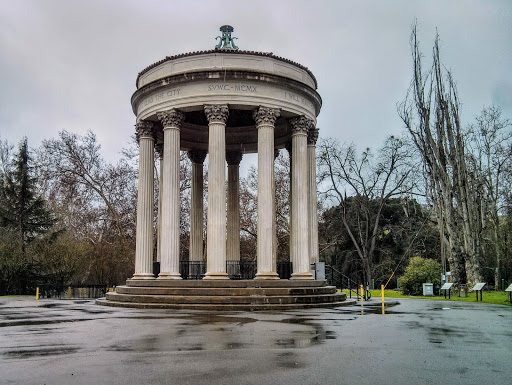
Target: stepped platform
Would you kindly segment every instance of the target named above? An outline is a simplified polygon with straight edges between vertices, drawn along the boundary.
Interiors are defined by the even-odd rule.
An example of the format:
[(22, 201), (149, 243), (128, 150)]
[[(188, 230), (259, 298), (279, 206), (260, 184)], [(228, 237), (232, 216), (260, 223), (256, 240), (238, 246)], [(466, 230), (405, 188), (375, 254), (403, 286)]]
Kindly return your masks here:
[(335, 286), (327, 286), (326, 281), (274, 280), (163, 280), (127, 280), (126, 285), (117, 287), (115, 293), (107, 293), (106, 297), (96, 300), (97, 304), (106, 306), (140, 308), (167, 309), (195, 309), (228, 311), (239, 310), (243, 311), (262, 310), (283, 310), (305, 308), (346, 306), (354, 304), (355, 300), (347, 300), (345, 293), (338, 293)]

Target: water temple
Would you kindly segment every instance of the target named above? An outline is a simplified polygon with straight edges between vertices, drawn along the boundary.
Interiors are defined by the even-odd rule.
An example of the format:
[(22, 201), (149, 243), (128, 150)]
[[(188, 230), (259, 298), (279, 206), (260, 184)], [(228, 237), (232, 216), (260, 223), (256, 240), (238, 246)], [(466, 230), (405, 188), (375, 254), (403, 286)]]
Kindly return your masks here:
[[(315, 146), (318, 135), (316, 121), (322, 102), (313, 73), (302, 65), (270, 53), (241, 50), (235, 45), (232, 26), (222, 26), (218, 44), (214, 49), (171, 56), (149, 66), (139, 73), (131, 100), (136, 119), (136, 133), (139, 144), (139, 170), (136, 239), (135, 270), (133, 277), (97, 302), (101, 305), (147, 308), (241, 310), (264, 310), (348, 305), (345, 293), (338, 293), (335, 287), (327, 285), (321, 273), (315, 277), (315, 267), (319, 265)], [(240, 274), (240, 231), (239, 168), (243, 155), (257, 152), (257, 259), (254, 279), (244, 279)], [(276, 235), (274, 193), (274, 160), (280, 149), (287, 149), (290, 155), (291, 170), (290, 251), (289, 274), (278, 274), (276, 255)], [(180, 151), (186, 151), (192, 163), (190, 222), (190, 252), (186, 269), (180, 268)], [(160, 169), (157, 244), (158, 264), (153, 264), (154, 242), (154, 150), (160, 158)], [(203, 237), (203, 164), (208, 154), (206, 254)]]

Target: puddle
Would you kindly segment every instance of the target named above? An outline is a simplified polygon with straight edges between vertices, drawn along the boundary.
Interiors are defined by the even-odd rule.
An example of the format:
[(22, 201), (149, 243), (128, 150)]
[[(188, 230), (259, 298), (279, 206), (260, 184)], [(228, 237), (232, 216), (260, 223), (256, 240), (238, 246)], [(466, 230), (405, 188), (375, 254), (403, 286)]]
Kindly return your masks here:
[(49, 303), (43, 304), (39, 303), (35, 306), (38, 308), (50, 308), (61, 307), (62, 305), (63, 304), (57, 303)]
[(28, 320), (9, 322), (0, 322), (0, 327), (23, 326), (45, 325), (54, 324), (64, 323), (77, 322), (94, 320), (98, 320), (98, 318), (94, 319), (89, 318), (85, 319), (67, 319), (45, 320)]
[(56, 355), (71, 354), (76, 352), (80, 349), (77, 347), (49, 347), (51, 348), (35, 349), (25, 349), (13, 350), (2, 353), (8, 358), (19, 359), (35, 357), (43, 357), (47, 356)]
[(318, 321), (318, 319), (310, 318), (288, 318), (280, 321), (278, 321), (282, 323), (299, 324), (308, 324), (312, 321)]
[[(362, 305), (357, 307), (345, 309), (340, 309), (338, 313), (345, 314), (361, 314), (359, 315), (376, 314), (382, 315), (382, 305), (380, 304), (370, 305)], [(384, 308), (385, 312), (385, 315), (392, 314), (413, 314), (406, 312), (400, 312), (394, 311), (389, 309), (397, 305), (396, 303), (394, 304), (385, 304)]]
[(180, 318), (193, 320), (194, 321), (201, 325), (216, 323), (222, 322), (223, 323), (236, 323), (240, 326), (246, 324), (257, 322), (257, 319), (248, 317), (243, 317), (229, 316), (209, 314), (198, 314), (196, 315), (191, 315), (180, 317)]

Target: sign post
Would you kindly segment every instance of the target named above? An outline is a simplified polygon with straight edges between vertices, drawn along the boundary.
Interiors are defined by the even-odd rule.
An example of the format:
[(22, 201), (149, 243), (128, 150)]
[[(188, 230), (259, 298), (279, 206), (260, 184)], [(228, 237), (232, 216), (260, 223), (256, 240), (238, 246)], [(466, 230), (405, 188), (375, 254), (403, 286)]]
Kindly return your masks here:
[(471, 289), (476, 292), (476, 300), (478, 303), (478, 294), (480, 291), (480, 301), (482, 301), (482, 290), (486, 283), (476, 283), (476, 285)]
[(448, 291), (448, 299), (451, 299), (451, 288), (453, 285), (453, 283), (444, 283), (440, 290), (440, 291), (444, 291), (444, 296), (446, 300), (447, 294)]

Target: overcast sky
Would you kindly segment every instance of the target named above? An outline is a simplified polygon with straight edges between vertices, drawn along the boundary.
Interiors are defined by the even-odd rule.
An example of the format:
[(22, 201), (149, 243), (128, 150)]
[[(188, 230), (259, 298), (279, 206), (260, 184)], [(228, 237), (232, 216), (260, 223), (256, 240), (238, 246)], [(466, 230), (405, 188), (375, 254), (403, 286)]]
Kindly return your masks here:
[(214, 48), (222, 24), (233, 25), (239, 49), (270, 52), (303, 64), (315, 74), (324, 103), (317, 121), (321, 136), (333, 136), (343, 141), (354, 142), (360, 147), (378, 147), (387, 135), (400, 133), (404, 129), (395, 105), (404, 99), (412, 74), (409, 40), (412, 22), (417, 17), (421, 47), (429, 60), (437, 27), (441, 38), (441, 60), (453, 73), (459, 89), (463, 124), (471, 122), (484, 106), (493, 103), (502, 108), (505, 116), (512, 119), (512, 1), (417, 1), (265, 0), (249, 1), (105, 0), (101, 1), (45, 0), (0, 0), (0, 138), (15, 143), (27, 135), (31, 147), (39, 146), (41, 139), (56, 137), (62, 128), (82, 135), (89, 129), (96, 133), (108, 160), (115, 162), (121, 149), (127, 145), (134, 130), (135, 119), (130, 104), (137, 74), (148, 65), (170, 55)]

